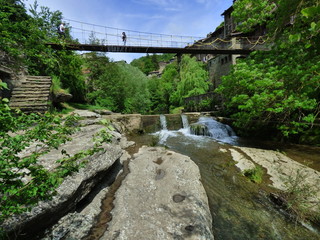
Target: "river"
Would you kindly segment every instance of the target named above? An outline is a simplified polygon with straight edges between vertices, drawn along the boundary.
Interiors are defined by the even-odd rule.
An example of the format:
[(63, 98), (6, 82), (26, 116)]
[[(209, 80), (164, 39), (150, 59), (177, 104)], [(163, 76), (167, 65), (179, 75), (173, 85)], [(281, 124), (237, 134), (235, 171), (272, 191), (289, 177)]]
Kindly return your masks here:
[[(175, 131), (170, 131), (166, 129), (165, 117), (161, 117), (162, 130), (156, 133), (131, 137), (131, 140), (135, 141), (138, 146), (155, 144), (167, 147), (172, 150), (188, 156), (197, 164), (200, 170), (203, 184), (206, 190), (213, 219), (213, 231), (216, 240), (242, 240), (255, 239), (278, 240), (307, 240), (320, 239), (320, 235), (318, 231), (307, 224), (303, 225), (294, 221), (290, 220), (287, 214), (276, 206), (269, 200), (268, 193), (273, 190), (269, 187), (270, 180), (265, 176), (264, 183), (260, 184), (256, 184), (251, 182), (245, 177), (241, 173), (237, 168), (228, 150), (234, 146), (245, 146), (252, 145), (251, 142), (240, 138), (235, 135), (230, 127), (215, 121), (211, 118), (205, 117), (199, 119), (199, 121), (208, 126), (209, 136), (198, 136), (191, 134), (188, 122), (186, 116), (182, 119), (184, 126), (182, 129)], [(299, 152), (295, 149), (296, 155), (303, 160), (303, 152)], [(314, 157), (314, 153), (309, 155)]]

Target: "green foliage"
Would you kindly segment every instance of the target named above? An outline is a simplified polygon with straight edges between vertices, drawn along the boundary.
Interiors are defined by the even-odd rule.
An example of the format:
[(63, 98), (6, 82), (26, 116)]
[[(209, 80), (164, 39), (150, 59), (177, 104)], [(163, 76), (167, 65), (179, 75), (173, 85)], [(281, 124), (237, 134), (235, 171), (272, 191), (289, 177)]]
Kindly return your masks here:
[[(84, 80), (82, 77), (81, 67), (82, 63), (80, 56), (71, 51), (56, 51), (45, 45), (48, 42), (55, 42), (59, 41), (56, 30), (62, 18), (62, 13), (59, 11), (52, 12), (46, 7), (39, 7), (36, 1), (30, 10), (31, 15), (27, 14), (25, 7), (20, 1), (6, 0), (0, 0), (0, 28), (1, 32), (0, 45), (0, 49), (7, 53), (9, 57), (15, 59), (15, 65), (27, 66), (29, 74), (34, 75), (43, 75), (56, 76), (62, 84), (62, 88), (68, 88), (73, 96), (73, 101), (83, 101), (85, 94)], [(67, 40), (72, 41), (67, 30)]]
[(182, 114), (184, 109), (184, 107), (177, 107), (175, 108), (171, 108), (170, 110), (170, 114)]
[[(245, 32), (250, 32), (256, 25), (266, 25), (268, 30), (268, 35), (273, 39), (280, 39), (284, 41), (298, 42), (303, 43), (304, 47), (308, 48), (312, 46), (317, 46), (319, 48), (320, 12), (320, 4), (318, 0), (311, 0), (307, 1), (301, 0), (278, 0), (274, 1), (264, 0), (239, 0), (234, 3), (234, 11), (232, 15), (239, 24), (236, 29)], [(290, 34), (283, 35), (284, 32), (288, 32)]]
[(273, 10), (276, 6), (277, 1), (261, 0), (238, 0), (233, 4), (234, 10), (231, 15), (235, 18), (236, 22), (241, 23), (236, 27), (240, 31), (247, 32), (252, 31), (255, 26), (264, 24), (273, 16)]
[(154, 113), (169, 113), (171, 108), (172, 109), (182, 106), (183, 102), (183, 98), (200, 94), (206, 93), (208, 91), (210, 83), (208, 81), (208, 73), (203, 63), (199, 62), (194, 58), (189, 57), (191, 56), (184, 55), (181, 62), (180, 66), (175, 62), (170, 64), (166, 66), (162, 74), (161, 78), (153, 78), (149, 80), (148, 84), (148, 88), (150, 92), (151, 96), (151, 111)]
[(169, 113), (170, 109), (170, 106), (179, 106), (179, 100), (176, 94), (177, 83), (178, 84), (180, 80), (179, 78), (178, 65), (176, 62), (166, 66), (162, 74), (161, 78), (153, 78), (148, 81), (148, 88), (150, 93), (151, 101), (151, 113)]
[(130, 64), (135, 67), (139, 68), (143, 73), (147, 75), (150, 72), (155, 71), (159, 69), (159, 63), (160, 61), (167, 62), (173, 58), (174, 58), (174, 54), (167, 54), (157, 55), (155, 54), (150, 57), (150, 55), (145, 56), (147, 57), (142, 57), (138, 59), (134, 59)]
[(235, 66), (233, 71), (227, 76), (223, 77), (222, 83), (216, 91), (224, 95), (227, 114), (231, 115), (236, 121), (235, 124), (245, 132), (249, 133), (266, 128), (274, 128), (280, 130), (283, 137), (287, 138), (294, 135), (303, 135), (305, 131), (312, 129), (312, 125), (319, 114), (320, 78), (319, 74), (320, 70), (319, 57), (314, 49), (309, 48), (309, 51), (304, 51), (302, 43), (293, 45), (289, 44), (285, 47), (277, 48), (268, 52), (261, 52), (253, 54), (248, 58), (240, 62)]
[[(54, 148), (58, 148), (59, 145), (69, 140), (69, 135), (73, 133), (75, 129), (72, 125), (76, 119), (73, 115), (67, 118), (62, 125), (59, 117), (48, 114), (41, 116), (33, 114), (28, 115), (18, 114), (12, 115), (9, 109), (2, 103), (1, 111), (0, 123), (1, 127), (0, 138), (0, 162), (1, 166), (0, 173), (0, 190), (1, 199), (0, 203), (1, 221), (13, 214), (20, 213), (27, 210), (38, 201), (49, 197), (54, 193), (54, 189), (60, 181), (55, 174), (43, 168), (38, 162), (38, 158)], [(35, 148), (30, 154), (24, 157), (19, 157), (19, 153), (30, 147)], [(31, 145), (37, 142), (36, 146)]]
[(62, 88), (62, 84), (60, 80), (61, 79), (55, 76), (53, 76), (52, 79), (52, 84), (51, 89), (50, 91), (54, 94), (61, 93), (61, 92), (65, 93), (69, 93), (69, 91), (67, 88), (66, 90)]
[(183, 55), (181, 63), (180, 76), (181, 80), (178, 84), (177, 88), (177, 92), (180, 98), (180, 104), (182, 104), (182, 98), (199, 95), (206, 93), (209, 89), (210, 83), (208, 80), (208, 72), (206, 71), (205, 66), (202, 62), (198, 62), (195, 58), (192, 58), (187, 55)]
[(264, 175), (263, 169), (259, 166), (256, 167), (252, 169), (245, 170), (243, 174), (253, 182), (256, 183), (261, 183), (263, 179), (262, 180), (263, 176), (263, 173)]
[(86, 59), (86, 68), (90, 70), (87, 80), (88, 82), (88, 92), (87, 97), (90, 103), (104, 107), (116, 112), (129, 113), (133, 113), (137, 112), (142, 113), (148, 113), (150, 104), (149, 99), (149, 92), (147, 88), (147, 77), (138, 69), (123, 62), (116, 63), (112, 62), (105, 56), (99, 56), (93, 53), (91, 53)]

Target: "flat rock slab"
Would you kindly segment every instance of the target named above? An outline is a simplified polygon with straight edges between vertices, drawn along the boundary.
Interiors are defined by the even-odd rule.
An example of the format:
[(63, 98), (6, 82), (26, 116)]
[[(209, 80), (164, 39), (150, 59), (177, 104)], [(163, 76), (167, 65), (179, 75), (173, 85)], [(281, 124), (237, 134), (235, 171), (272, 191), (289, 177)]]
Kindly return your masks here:
[(107, 230), (101, 239), (133, 240), (154, 239), (185, 239), (204, 240), (214, 239), (211, 229), (212, 225), (212, 220), (208, 205), (207, 197), (200, 179), (200, 173), (198, 167), (189, 157), (158, 147), (142, 147), (137, 154), (134, 155), (129, 165), (130, 172), (115, 195), (114, 208), (111, 213), (112, 219)]
[[(276, 188), (284, 191), (288, 189), (288, 187), (292, 187), (295, 185), (303, 187), (303, 186), (307, 186), (313, 194), (308, 199), (311, 203), (319, 202), (320, 196), (320, 172), (313, 169), (297, 162), (293, 160), (281, 153), (276, 151), (252, 148), (244, 147), (234, 147), (235, 148), (230, 150), (233, 158), (237, 163), (236, 166), (242, 171), (249, 169), (253, 169), (257, 164), (263, 167), (267, 170), (267, 174), (270, 175), (270, 179), (272, 182), (272, 186)], [(317, 207), (313, 203), (311, 206)]]

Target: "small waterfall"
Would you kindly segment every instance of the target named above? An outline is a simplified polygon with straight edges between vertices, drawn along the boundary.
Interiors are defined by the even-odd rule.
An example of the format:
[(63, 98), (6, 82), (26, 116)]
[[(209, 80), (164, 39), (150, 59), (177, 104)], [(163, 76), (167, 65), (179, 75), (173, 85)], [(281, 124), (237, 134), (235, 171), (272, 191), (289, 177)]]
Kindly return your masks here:
[(160, 115), (160, 121), (161, 129), (163, 130), (167, 130), (167, 124), (166, 117), (164, 115)]
[(160, 115), (160, 120), (161, 130), (158, 132), (157, 133), (159, 137), (159, 144), (164, 144), (169, 136), (171, 135), (171, 130), (170, 132), (167, 128), (167, 124), (166, 117), (164, 115)]
[(197, 123), (190, 125), (191, 131), (192, 133), (196, 135), (209, 136), (214, 139), (224, 142), (234, 144), (236, 141), (236, 135), (230, 126), (221, 123), (209, 117), (200, 117), (199, 121)]
[(181, 116), (182, 124), (182, 125), (184, 129), (189, 128), (188, 116), (187, 118), (187, 116), (182, 114)]

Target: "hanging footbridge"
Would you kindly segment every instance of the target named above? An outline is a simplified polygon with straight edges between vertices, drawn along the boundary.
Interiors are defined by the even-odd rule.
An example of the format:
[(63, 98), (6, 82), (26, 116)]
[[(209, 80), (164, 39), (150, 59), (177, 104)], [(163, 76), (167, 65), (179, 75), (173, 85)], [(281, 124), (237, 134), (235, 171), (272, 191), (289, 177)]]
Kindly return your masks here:
[[(264, 43), (262, 38), (251, 39), (247, 38), (241, 38), (230, 40), (215, 38), (205, 38), (201, 37), (161, 34), (146, 32), (142, 32), (125, 29), (109, 27), (93, 24), (86, 23), (69, 19), (63, 19), (67, 24), (67, 32), (71, 37), (72, 41), (66, 40), (62, 40), (56, 43), (46, 43), (54, 49), (61, 50), (94, 51), (107, 52), (140, 53), (165, 53), (188, 54), (248, 54), (256, 49), (256, 47)], [(124, 31), (126, 38), (124, 42), (122, 35)]]

